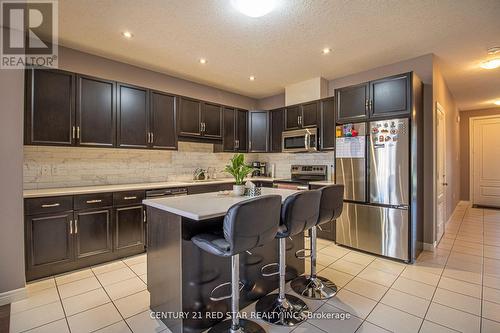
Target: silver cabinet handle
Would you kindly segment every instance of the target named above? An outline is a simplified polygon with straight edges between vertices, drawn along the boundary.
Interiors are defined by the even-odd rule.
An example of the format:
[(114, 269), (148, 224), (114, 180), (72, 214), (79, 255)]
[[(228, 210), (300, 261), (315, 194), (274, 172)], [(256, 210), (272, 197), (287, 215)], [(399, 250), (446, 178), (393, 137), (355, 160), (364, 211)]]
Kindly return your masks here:
[(70, 235), (74, 234), (73, 233), (73, 220), (70, 220)]
[(370, 100), (369, 105), (369, 110), (372, 111), (373, 107), (373, 100)]
[(80, 139), (80, 128), (81, 127), (77, 126), (76, 131), (76, 138), (79, 139)]
[(146, 210), (143, 210), (143, 222), (146, 223)]
[(60, 203), (55, 203), (51, 204), (42, 204), (42, 206), (40, 207), (45, 208), (56, 207), (60, 206)]
[(87, 204), (98, 203), (102, 202), (102, 200), (100, 199), (95, 199), (91, 200), (87, 200), (86, 202)]
[(369, 101), (367, 97), (365, 100), (365, 111), (368, 111), (369, 109)]
[(76, 137), (76, 133), (75, 135), (76, 130), (75, 126), (72, 126), (72, 139), (75, 139)]
[(76, 218), (74, 222), (75, 224), (75, 232), (73, 233), (77, 234), (78, 232), (78, 221)]
[(151, 143), (154, 143), (154, 134), (155, 133), (151, 132)]
[(137, 196), (126, 196), (122, 199), (126, 200), (130, 200), (137, 199)]

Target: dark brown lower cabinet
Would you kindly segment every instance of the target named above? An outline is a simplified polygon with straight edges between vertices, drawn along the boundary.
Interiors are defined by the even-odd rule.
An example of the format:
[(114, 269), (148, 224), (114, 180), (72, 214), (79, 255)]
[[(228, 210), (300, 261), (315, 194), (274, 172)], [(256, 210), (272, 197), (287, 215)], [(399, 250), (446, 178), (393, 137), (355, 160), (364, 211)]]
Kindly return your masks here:
[(75, 257), (78, 259), (90, 256), (113, 252), (112, 251), (111, 226), (111, 208), (105, 208), (107, 209), (102, 209), (87, 211), (79, 211), (75, 212), (73, 231), (75, 238)]
[(135, 248), (144, 250), (145, 242), (145, 230), (144, 225), (145, 221), (144, 214), (144, 209), (142, 205), (115, 208), (115, 250), (119, 251), (124, 249)]

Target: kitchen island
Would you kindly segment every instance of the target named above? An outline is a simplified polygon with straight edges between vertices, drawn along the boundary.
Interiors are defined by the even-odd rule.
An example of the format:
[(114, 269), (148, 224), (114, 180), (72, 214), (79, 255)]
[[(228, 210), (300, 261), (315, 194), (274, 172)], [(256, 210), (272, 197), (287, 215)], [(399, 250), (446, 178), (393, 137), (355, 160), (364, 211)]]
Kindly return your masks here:
[[(230, 259), (215, 256), (199, 249), (190, 240), (194, 235), (215, 229), (222, 229), (224, 215), (231, 206), (248, 198), (213, 192), (188, 196), (145, 200), (143, 202), (147, 207), (148, 231), (149, 238), (147, 244), (148, 289), (151, 295), (150, 307), (158, 318), (164, 322), (172, 332), (201, 332), (223, 319), (219, 315), (230, 311), (230, 300), (214, 301), (209, 298), (213, 289), (231, 279)], [(278, 241), (273, 242), (240, 255), (240, 279), (244, 286), (240, 295), (240, 309), (278, 288), (278, 276), (264, 277), (261, 271), (264, 266), (278, 262)], [(304, 248), (304, 236), (300, 235), (287, 240), (287, 280), (304, 273), (304, 262), (294, 255), (297, 250)], [(297, 191), (268, 188), (262, 188), (262, 194), (279, 194), (284, 199)], [(230, 287), (218, 289), (215, 297), (227, 295)], [(276, 266), (267, 267), (265, 273), (273, 272)]]

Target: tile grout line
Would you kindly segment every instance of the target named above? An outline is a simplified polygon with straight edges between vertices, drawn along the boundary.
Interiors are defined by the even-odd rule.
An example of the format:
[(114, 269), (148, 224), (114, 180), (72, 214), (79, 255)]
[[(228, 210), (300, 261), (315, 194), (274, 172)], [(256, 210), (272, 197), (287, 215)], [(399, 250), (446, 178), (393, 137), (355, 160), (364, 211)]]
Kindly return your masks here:
[(61, 295), (60, 294), (59, 290), (59, 286), (56, 279), (54, 277), (54, 282), (56, 286), (57, 294), (58, 292), (59, 300), (60, 304), (63, 311), (65, 321), (68, 328), (68, 331), (71, 333), (71, 327), (70, 329), (68, 318), (66, 314), (66, 311), (63, 304)]
[(483, 296), (484, 290), (484, 284), (485, 264), (484, 257), (485, 253), (484, 246), (484, 238), (485, 234), (484, 229), (484, 208), (482, 211), (482, 235), (483, 239), (482, 248), (482, 265), (481, 286), (481, 293), (480, 314), (480, 332), (482, 332), (483, 322), (483, 308), (484, 300), (483, 301), (484, 294)]

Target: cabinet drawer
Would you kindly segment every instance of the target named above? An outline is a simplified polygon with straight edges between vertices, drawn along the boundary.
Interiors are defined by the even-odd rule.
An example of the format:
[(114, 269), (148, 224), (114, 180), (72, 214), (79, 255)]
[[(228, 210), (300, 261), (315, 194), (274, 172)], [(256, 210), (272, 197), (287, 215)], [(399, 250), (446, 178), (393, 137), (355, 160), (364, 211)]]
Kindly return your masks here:
[(31, 215), (43, 213), (49, 213), (58, 212), (69, 211), (73, 209), (73, 196), (59, 196), (55, 197), (45, 197), (41, 198), (25, 199), (25, 215)]
[(75, 210), (89, 209), (103, 207), (112, 206), (113, 201), (113, 197), (112, 193), (98, 193), (94, 194), (79, 195), (74, 197), (74, 206)]
[(145, 191), (126, 191), (124, 192), (117, 192), (113, 193), (113, 205), (116, 206), (120, 206), (137, 204), (141, 204), (143, 199), (145, 198)]

